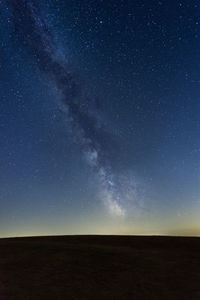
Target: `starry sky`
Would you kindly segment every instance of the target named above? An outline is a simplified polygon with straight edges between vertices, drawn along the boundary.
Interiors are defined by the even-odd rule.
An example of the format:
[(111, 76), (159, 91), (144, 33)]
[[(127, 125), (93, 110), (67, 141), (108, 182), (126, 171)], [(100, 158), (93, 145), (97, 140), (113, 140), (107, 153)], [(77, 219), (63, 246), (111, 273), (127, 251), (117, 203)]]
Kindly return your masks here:
[(0, 0), (0, 7), (0, 161), (0, 236), (48, 235), (63, 234), (147, 234), (200, 235), (200, 138), (200, 106), (199, 102), (200, 84), (200, 4), (198, 0), (109, 0), (19, 0)]

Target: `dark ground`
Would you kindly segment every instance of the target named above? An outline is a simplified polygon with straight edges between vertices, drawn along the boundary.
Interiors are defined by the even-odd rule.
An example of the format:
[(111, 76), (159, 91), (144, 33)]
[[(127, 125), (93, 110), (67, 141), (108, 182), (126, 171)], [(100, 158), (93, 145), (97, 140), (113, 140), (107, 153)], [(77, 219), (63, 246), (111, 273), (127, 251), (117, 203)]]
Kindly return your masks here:
[(108, 236), (58, 236), (56, 237), (41, 237), (0, 239), (0, 299), (116, 299), (157, 299), (161, 300), (184, 299), (190, 300), (195, 299), (200, 299), (200, 238), (178, 237)]

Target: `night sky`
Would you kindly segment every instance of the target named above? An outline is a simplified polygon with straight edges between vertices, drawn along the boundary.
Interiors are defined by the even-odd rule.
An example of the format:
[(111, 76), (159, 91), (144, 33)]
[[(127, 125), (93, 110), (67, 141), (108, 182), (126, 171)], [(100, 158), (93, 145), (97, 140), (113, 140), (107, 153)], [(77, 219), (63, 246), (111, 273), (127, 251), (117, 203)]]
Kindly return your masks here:
[(200, 235), (200, 99), (200, 0), (54, 0), (0, 0), (0, 7), (0, 147), (0, 236), (46, 235), (63, 234), (171, 234)]

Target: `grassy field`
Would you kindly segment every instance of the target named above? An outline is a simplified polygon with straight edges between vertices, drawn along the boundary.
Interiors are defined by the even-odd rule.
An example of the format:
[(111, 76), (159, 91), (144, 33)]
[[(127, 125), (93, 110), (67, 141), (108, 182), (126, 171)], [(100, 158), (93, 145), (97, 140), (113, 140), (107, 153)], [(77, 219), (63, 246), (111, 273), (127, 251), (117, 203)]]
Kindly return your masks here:
[(120, 299), (157, 299), (162, 300), (167, 299), (196, 300), (200, 299), (200, 238), (179, 237), (105, 236), (58, 236), (56, 237), (41, 237), (0, 239), (0, 299)]

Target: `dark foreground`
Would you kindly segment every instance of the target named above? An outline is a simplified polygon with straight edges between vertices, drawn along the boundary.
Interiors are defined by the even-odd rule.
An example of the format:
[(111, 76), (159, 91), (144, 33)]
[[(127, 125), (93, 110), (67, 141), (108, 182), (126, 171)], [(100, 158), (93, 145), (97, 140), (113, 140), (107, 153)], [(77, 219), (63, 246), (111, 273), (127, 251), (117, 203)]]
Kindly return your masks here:
[(144, 237), (112, 236), (61, 236), (59, 237), (41, 237), (6, 239), (0, 239), (0, 299), (120, 299), (154, 299), (168, 300), (177, 299), (200, 299), (200, 238), (166, 237)]

